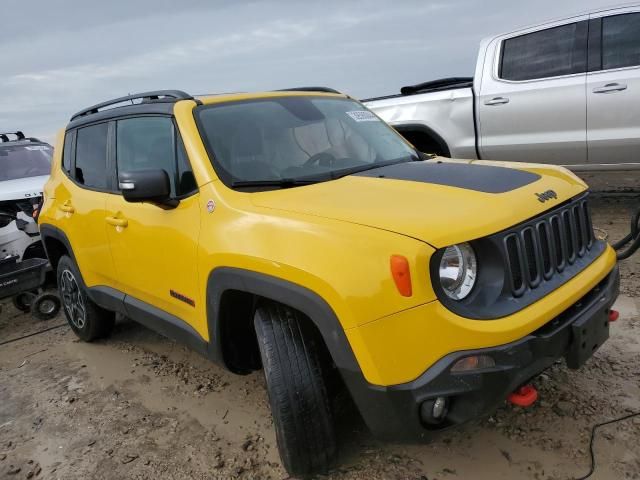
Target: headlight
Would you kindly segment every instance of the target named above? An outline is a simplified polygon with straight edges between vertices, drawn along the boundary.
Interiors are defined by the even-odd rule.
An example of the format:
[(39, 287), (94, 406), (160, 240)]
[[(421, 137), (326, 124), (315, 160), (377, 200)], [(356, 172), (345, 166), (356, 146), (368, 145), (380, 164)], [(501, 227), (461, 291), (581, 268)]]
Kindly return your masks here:
[(461, 300), (468, 296), (474, 286), (477, 274), (477, 264), (475, 254), (471, 246), (467, 243), (458, 244), (446, 248), (440, 262), (439, 271), (440, 282), (443, 289), (447, 296), (455, 300)]

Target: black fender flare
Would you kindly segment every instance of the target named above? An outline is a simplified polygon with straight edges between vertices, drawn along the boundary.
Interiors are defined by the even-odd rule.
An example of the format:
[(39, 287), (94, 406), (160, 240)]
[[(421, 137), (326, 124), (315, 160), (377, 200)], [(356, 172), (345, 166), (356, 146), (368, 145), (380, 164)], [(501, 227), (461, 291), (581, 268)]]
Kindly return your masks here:
[[(52, 225), (46, 224), (40, 224), (39, 227), (41, 238), (45, 251), (50, 262), (51, 262), (51, 254), (47, 248), (47, 239), (54, 239), (58, 241), (64, 245), (67, 251), (76, 264), (77, 264), (71, 244), (66, 234), (60, 229)], [(53, 263), (51, 267), (54, 267)]]
[(223, 293), (228, 290), (237, 290), (273, 300), (298, 310), (307, 316), (318, 329), (337, 368), (359, 411), (366, 423), (373, 432), (383, 432), (386, 427), (386, 417), (389, 411), (389, 405), (375, 393), (385, 392), (386, 387), (377, 387), (368, 383), (357, 361), (343, 328), (331, 306), (318, 294), (307, 288), (283, 279), (253, 271), (230, 267), (218, 267), (210, 272), (207, 282), (207, 315), (209, 336), (209, 348), (208, 357), (226, 368), (222, 354), (220, 313), (219, 308)]
[(431, 128), (425, 124), (417, 123), (412, 123), (406, 124), (404, 123), (391, 126), (399, 133), (404, 136), (403, 132), (407, 131), (415, 132), (419, 132), (429, 136), (436, 142), (442, 151), (444, 157), (450, 157), (451, 155), (449, 147), (446, 141), (437, 133)]
[(337, 367), (342, 370), (361, 373), (353, 351), (335, 312), (325, 300), (314, 292), (304, 287), (280, 278), (248, 270), (231, 267), (218, 267), (211, 271), (208, 277), (207, 284), (206, 302), (210, 349), (210, 355), (213, 360), (223, 365), (222, 350), (220, 307), (223, 294), (230, 289), (252, 294), (284, 304), (301, 312), (312, 321), (320, 333)]

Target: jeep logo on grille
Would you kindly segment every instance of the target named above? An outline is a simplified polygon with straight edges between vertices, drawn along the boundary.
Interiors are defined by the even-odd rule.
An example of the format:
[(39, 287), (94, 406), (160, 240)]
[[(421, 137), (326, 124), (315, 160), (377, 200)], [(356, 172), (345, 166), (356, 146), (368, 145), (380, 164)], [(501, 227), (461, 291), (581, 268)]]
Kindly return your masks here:
[(535, 194), (540, 202), (543, 203), (551, 199), (557, 199), (557, 195), (555, 191), (553, 190), (547, 190), (547, 191), (540, 193), (535, 193)]

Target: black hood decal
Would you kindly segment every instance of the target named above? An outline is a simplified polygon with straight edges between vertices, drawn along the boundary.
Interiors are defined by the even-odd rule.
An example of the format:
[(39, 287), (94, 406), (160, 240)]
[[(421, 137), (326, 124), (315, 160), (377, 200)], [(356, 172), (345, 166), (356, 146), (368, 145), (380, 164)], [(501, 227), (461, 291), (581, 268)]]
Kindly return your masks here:
[(541, 178), (538, 174), (516, 169), (485, 165), (431, 161), (419, 161), (396, 164), (369, 170), (355, 174), (357, 176), (394, 179), (436, 184), (489, 193), (504, 193), (520, 188), (536, 181)]

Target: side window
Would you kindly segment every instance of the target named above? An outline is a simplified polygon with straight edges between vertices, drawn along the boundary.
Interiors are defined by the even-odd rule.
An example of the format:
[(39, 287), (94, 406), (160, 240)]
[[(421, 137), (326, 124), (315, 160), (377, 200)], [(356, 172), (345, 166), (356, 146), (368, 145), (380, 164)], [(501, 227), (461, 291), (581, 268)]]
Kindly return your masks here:
[(72, 146), (73, 132), (66, 132), (64, 142), (63, 149), (62, 164), (62, 168), (69, 176), (71, 173), (71, 164)]
[(186, 195), (193, 192), (198, 189), (197, 188), (195, 177), (186, 153), (183, 142), (179, 134), (177, 134), (177, 142), (176, 146), (177, 152), (177, 196)]
[(172, 196), (178, 196), (195, 191), (195, 180), (180, 138), (177, 134), (172, 119), (167, 117), (141, 117), (121, 120), (117, 121), (116, 151), (117, 167), (119, 172), (161, 168), (166, 171), (170, 179)]
[(78, 129), (76, 136), (76, 149), (75, 178), (77, 182), (90, 187), (102, 189), (106, 189), (107, 185), (107, 143), (108, 123), (103, 123)]
[(508, 39), (503, 42), (500, 69), (500, 78), (518, 81), (544, 78), (586, 72), (586, 51), (587, 21), (552, 28), (531, 33)]
[(640, 13), (633, 13), (606, 17), (602, 19), (602, 69), (612, 69), (640, 65)]

